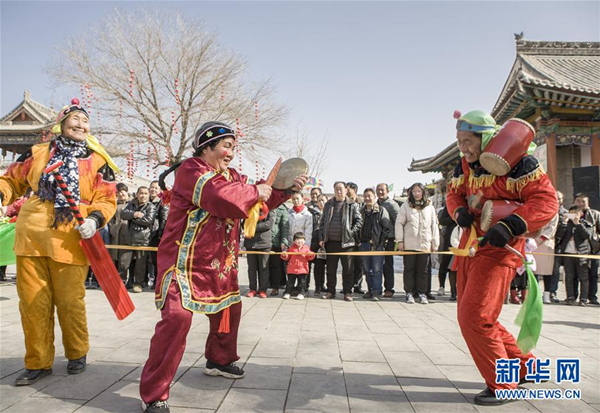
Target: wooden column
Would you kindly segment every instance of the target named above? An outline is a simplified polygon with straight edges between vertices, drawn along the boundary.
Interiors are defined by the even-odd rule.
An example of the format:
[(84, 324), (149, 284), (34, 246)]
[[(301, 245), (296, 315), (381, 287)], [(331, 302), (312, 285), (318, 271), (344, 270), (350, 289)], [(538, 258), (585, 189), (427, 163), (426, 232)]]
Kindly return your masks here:
[(547, 153), (547, 174), (554, 186), (557, 187), (557, 170), (556, 147), (556, 134), (552, 133), (546, 137)]
[(592, 141), (591, 156), (591, 160), (592, 166), (595, 166), (600, 165), (600, 135), (595, 135), (591, 136)]

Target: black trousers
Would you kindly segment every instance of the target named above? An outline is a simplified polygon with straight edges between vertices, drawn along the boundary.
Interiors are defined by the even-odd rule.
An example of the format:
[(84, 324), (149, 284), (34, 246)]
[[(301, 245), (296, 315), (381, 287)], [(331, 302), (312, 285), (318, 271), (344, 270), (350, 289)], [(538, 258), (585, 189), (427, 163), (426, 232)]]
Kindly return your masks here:
[(325, 273), (326, 259), (318, 259), (316, 258), (308, 264), (313, 268), (313, 275), (315, 286), (315, 291), (322, 291), (326, 290), (325, 285)]
[(588, 299), (591, 301), (597, 301), (598, 281), (599, 260), (590, 260), (589, 275), (588, 277), (589, 281), (589, 288)]
[(416, 254), (414, 255), (407, 255), (403, 256), (404, 268), (404, 288), (406, 293), (413, 293), (414, 290), (419, 294), (426, 294), (428, 286), (428, 279), (427, 271), (430, 255), (428, 254)]
[[(351, 271), (351, 256), (336, 256), (328, 255), (326, 259), (327, 275), (327, 291), (335, 296), (336, 292), (337, 276), (338, 263), (341, 261), (342, 267), (342, 281), (344, 294), (351, 294), (354, 283), (353, 282), (353, 274)], [(326, 253), (351, 252), (353, 248), (341, 248), (341, 242), (337, 241), (328, 241), (325, 245)]]
[[(157, 251), (149, 251), (149, 260), (148, 264), (149, 268), (148, 267), (149, 278), (156, 279), (158, 275), (157, 272)], [(159, 236), (154, 236), (151, 240), (149, 246), (154, 247), (158, 247), (160, 240)]]
[(149, 251), (133, 251), (129, 250), (120, 255), (119, 266), (119, 271), (122, 278), (126, 272), (129, 268), (129, 278), (127, 281), (127, 285), (136, 285), (143, 286), (146, 280), (148, 273), (147, 271), (149, 255)]
[(361, 288), (364, 271), (363, 261), (361, 256), (351, 257), (351, 272), (353, 275), (353, 284), (355, 288)]
[[(278, 289), (282, 286), (286, 285), (286, 262), (282, 260), (280, 255), (270, 255), (268, 260), (269, 272), (269, 285), (274, 289)], [(272, 251), (277, 252), (282, 252), (281, 247), (277, 248), (272, 248)]]
[(439, 286), (443, 288), (445, 288), (445, 284), (448, 272), (449, 272), (449, 267), (451, 260), (454, 257), (451, 255), (442, 255), (440, 261), (440, 267), (438, 272), (439, 282)]
[(451, 292), (451, 296), (455, 298), (457, 297), (457, 288), (456, 284), (457, 278), (457, 272), (455, 271), (449, 271), (449, 277)]
[[(394, 255), (386, 255), (384, 261), (383, 271), (384, 287), (384, 292), (394, 292), (395, 277), (394, 270)], [(394, 251), (395, 247), (395, 243), (394, 239), (387, 239), (385, 246), (385, 251)]]
[[(286, 285), (285, 294), (291, 294), (295, 286), (298, 290), (298, 294), (305, 294), (307, 290), (306, 284), (307, 274), (288, 274), (287, 276), (288, 280)], [(299, 284), (296, 286), (296, 282)]]
[[(247, 254), (249, 286), (250, 290), (266, 292), (268, 288), (269, 274), (269, 255), (264, 254)], [(268, 250), (252, 250), (255, 251), (270, 251)]]
[(567, 298), (577, 298), (578, 293), (575, 287), (578, 287), (579, 281), (581, 284), (581, 299), (585, 300), (588, 296), (589, 280), (589, 276), (587, 262), (579, 258), (569, 257), (563, 257), (563, 263), (565, 271), (565, 284), (567, 292)]
[(543, 275), (544, 285), (544, 292), (550, 292), (556, 294), (558, 289), (559, 278), (560, 272), (559, 274), (560, 267), (563, 263), (563, 257), (554, 257), (554, 263), (552, 273), (551, 275)]

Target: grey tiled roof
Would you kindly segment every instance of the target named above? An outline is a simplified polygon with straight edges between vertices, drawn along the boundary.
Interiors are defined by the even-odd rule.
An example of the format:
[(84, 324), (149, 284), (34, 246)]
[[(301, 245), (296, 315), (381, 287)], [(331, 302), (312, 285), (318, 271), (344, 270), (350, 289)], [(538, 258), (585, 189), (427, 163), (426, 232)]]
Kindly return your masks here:
[(507, 80), (494, 107), (492, 114), (500, 124), (508, 118), (519, 115), (528, 103), (544, 104), (585, 109), (596, 108), (600, 103), (600, 42), (552, 42), (528, 41), (517, 38), (517, 56)]
[[(15, 129), (16, 125), (6, 125), (6, 123), (13, 119), (23, 108), (27, 114), (36, 120), (37, 128), (38, 130), (41, 125), (47, 126), (53, 124), (56, 118), (57, 114), (55, 111), (31, 99), (30, 94), (27, 90), (24, 94), (24, 99), (11, 111), (0, 119), (0, 129), (10, 126), (14, 126), (9, 129)], [(31, 125), (23, 125), (23, 129), (31, 129)]]
[(424, 173), (431, 172), (437, 172), (441, 171), (442, 166), (446, 165), (460, 158), (460, 152), (457, 143), (455, 141), (436, 155), (431, 157), (412, 161), (408, 170), (412, 172), (415, 171), (420, 171)]
[[(511, 117), (526, 117), (529, 111), (533, 113), (535, 105), (555, 105), (569, 108), (600, 109), (600, 42), (556, 42), (523, 40), (522, 35), (516, 35), (517, 56), (506, 82), (494, 107), (492, 114), (499, 124)], [(460, 155), (457, 145), (453, 143), (435, 156), (412, 161), (408, 171), (439, 172), (442, 167), (458, 159)]]

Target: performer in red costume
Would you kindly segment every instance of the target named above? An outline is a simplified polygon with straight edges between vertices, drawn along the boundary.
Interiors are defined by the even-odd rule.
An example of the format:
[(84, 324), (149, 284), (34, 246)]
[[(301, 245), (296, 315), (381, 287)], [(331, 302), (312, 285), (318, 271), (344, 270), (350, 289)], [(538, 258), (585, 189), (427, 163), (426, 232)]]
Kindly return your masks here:
[[(208, 122), (201, 126), (196, 133), (193, 146), (195, 155), (169, 170), (178, 169), (172, 190), (169, 216), (158, 251), (158, 271), (156, 281), (156, 307), (161, 310), (162, 319), (158, 322), (151, 342), (149, 358), (141, 375), (140, 392), (148, 413), (168, 413), (169, 388), (184, 353), (193, 313), (205, 313), (210, 319), (210, 331), (206, 342), (205, 355), (206, 361), (205, 374), (236, 379), (244, 377), (244, 371), (234, 363), (240, 358), (237, 354), (237, 336), (241, 313), (241, 301), (237, 276), (238, 247), (240, 235), (240, 219), (248, 218), (248, 211), (259, 201), (264, 201), (272, 210), (291, 196), (292, 192), (275, 190), (266, 184), (248, 185), (247, 178), (228, 166), (234, 156), (236, 133), (227, 125), (217, 122)], [(300, 191), (308, 178), (303, 174), (295, 179), (292, 191)]]
[[(524, 355), (517, 345), (514, 337), (497, 321), (516, 269), (521, 265), (520, 259), (503, 247), (507, 244), (524, 254), (525, 239), (517, 237), (528, 232), (535, 232), (551, 220), (558, 210), (554, 187), (536, 158), (525, 153), (506, 176), (494, 175), (484, 169), (479, 162), (481, 154), (498, 130), (493, 117), (481, 111), (471, 111), (457, 121), (457, 135), (458, 145), (463, 155), (454, 172), (446, 199), (449, 213), (464, 230), (459, 248), (468, 248), (467, 242), (473, 223), (478, 237), (484, 236), (479, 248), (474, 257), (458, 257), (457, 292), (458, 297), (457, 316), (461, 331), (477, 367), (485, 380), (487, 388), (475, 397), (475, 403), (482, 405), (498, 405), (511, 401), (496, 398), (494, 390), (516, 388), (517, 383), (497, 384), (495, 368), (497, 359), (521, 359), (520, 379), (523, 383), (526, 372), (525, 362), (534, 356), (530, 353)], [(481, 207), (485, 201), (498, 199), (519, 201), (523, 204), (511, 215), (503, 219), (485, 233), (480, 229)]]

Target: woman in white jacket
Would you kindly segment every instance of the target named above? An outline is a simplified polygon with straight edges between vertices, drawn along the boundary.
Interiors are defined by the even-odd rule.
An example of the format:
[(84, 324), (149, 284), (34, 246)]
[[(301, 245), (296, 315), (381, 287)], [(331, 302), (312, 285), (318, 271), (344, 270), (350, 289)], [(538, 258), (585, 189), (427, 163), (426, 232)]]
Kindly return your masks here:
[(306, 237), (306, 245), (311, 245), (313, 230), (313, 216), (303, 202), (303, 198), (301, 193), (295, 193), (292, 197), (293, 208), (289, 210), (289, 245), (293, 245), (293, 235), (301, 231)]
[(408, 201), (402, 205), (396, 219), (395, 226), (395, 238), (398, 251), (421, 251), (425, 253), (404, 256), (404, 286), (407, 303), (414, 303), (413, 292), (416, 291), (419, 295), (420, 301), (423, 305), (429, 303), (426, 296), (427, 284), (427, 268), (431, 252), (436, 252), (439, 245), (439, 230), (437, 216), (435, 209), (429, 200), (424, 186), (420, 183), (415, 183), (408, 190)]

